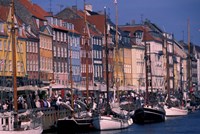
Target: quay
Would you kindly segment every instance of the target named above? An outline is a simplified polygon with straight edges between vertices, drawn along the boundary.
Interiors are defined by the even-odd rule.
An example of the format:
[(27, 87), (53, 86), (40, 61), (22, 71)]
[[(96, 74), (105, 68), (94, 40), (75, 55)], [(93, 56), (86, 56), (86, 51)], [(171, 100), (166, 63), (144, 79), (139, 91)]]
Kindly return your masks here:
[(46, 131), (53, 129), (55, 127), (56, 123), (59, 118), (63, 118), (70, 115), (70, 113), (68, 109), (57, 109), (57, 110), (53, 107), (49, 108), (46, 108), (36, 109), (42, 111), (44, 115), (42, 116), (42, 120), (43, 130)]
[[(58, 119), (61, 118), (65, 117), (70, 115), (70, 113), (68, 109), (63, 109), (65, 108), (59, 109), (55, 109), (55, 107), (52, 107), (48, 108), (35, 108), (30, 110), (36, 111), (40, 111), (44, 114), (43, 115), (41, 119), (43, 128), (43, 132), (47, 131), (51, 131), (51, 130), (55, 129), (55, 126)], [(5, 119), (3, 120), (6, 120), (1, 122), (4, 122), (7, 120), (10, 120), (9, 117), (10, 119), (9, 115), (8, 118), (2, 118), (0, 117), (1, 120)], [(26, 112), (25, 111), (25, 109), (21, 110), (17, 111), (20, 113)], [(1, 110), (0, 112), (2, 112)]]

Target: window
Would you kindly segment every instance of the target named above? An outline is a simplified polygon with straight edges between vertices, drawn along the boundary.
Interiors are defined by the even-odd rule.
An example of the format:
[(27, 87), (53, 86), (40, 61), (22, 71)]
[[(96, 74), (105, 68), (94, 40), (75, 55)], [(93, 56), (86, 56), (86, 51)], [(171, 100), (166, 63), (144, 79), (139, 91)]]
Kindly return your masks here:
[(29, 52), (29, 42), (27, 42), (26, 47), (26, 52)]
[(58, 63), (54, 62), (54, 72), (57, 72), (57, 64)]
[(58, 55), (56, 56), (60, 57), (60, 47), (57, 48)]
[(94, 52), (93, 57), (96, 58), (96, 50), (94, 50)]
[(58, 33), (57, 31), (57, 41), (60, 41), (59, 31)]
[(63, 33), (62, 32), (60, 33), (61, 41), (63, 41)]
[(56, 56), (56, 46), (54, 46), (54, 56)]
[(74, 37), (74, 42), (76, 48), (77, 46), (77, 37)]
[(36, 51), (37, 54), (38, 52), (38, 45), (35, 41)]
[(102, 40), (100, 38), (99, 43), (100, 47), (102, 44)]
[(53, 33), (53, 40), (56, 40), (56, 35), (54, 30)]
[(67, 73), (67, 63), (65, 63), (65, 73)]
[[(17, 65), (17, 72), (20, 72), (20, 62), (18, 60)], [(31, 63), (32, 65), (32, 60)]]
[(64, 35), (64, 42), (66, 42), (66, 33), (64, 33), (63, 37)]
[(63, 57), (63, 48), (61, 46), (61, 57)]
[(36, 19), (36, 23), (39, 28), (39, 19)]

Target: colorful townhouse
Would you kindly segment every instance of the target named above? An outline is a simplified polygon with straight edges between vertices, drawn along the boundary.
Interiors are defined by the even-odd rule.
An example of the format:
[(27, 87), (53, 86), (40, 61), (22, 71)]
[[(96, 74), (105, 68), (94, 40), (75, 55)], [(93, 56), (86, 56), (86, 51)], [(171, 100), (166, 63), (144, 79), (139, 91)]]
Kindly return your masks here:
[[(1, 14), (0, 15), (0, 57), (1, 63), (0, 68), (1, 86), (7, 86), (11, 87), (12, 85), (12, 63), (13, 65), (12, 58), (12, 47), (11, 28), (11, 9), (9, 5), (0, 5)], [(26, 79), (25, 80), (26, 72), (26, 38), (25, 29), (21, 20), (15, 14), (14, 18), (16, 30), (16, 37), (14, 37), (16, 44), (16, 57), (17, 75), (17, 82), (19, 86), (21, 86), (25, 85)]]

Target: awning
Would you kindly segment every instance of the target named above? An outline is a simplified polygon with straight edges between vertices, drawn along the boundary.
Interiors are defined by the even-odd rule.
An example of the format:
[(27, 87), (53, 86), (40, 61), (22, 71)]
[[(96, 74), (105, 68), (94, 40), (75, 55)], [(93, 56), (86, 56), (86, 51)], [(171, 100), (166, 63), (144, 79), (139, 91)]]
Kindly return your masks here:
[[(17, 87), (17, 91), (35, 91), (39, 90), (42, 91), (46, 91), (46, 89), (35, 86), (27, 85), (29, 86), (25, 86)], [(11, 87), (2, 87), (1, 85), (0, 90), (1, 91), (13, 91), (13, 88)]]
[(45, 89), (49, 89), (51, 87), (53, 89), (67, 89), (68, 87), (67, 86), (55, 83), (56, 84), (51, 84), (48, 86), (42, 87)]

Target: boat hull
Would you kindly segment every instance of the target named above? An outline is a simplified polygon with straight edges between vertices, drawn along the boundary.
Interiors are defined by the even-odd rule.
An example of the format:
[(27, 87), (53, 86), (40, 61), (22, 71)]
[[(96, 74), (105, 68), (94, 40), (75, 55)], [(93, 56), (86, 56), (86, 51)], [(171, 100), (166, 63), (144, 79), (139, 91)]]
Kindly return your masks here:
[(133, 122), (136, 123), (141, 124), (150, 123), (154, 123), (161, 122), (165, 121), (165, 112), (166, 111), (157, 109), (151, 108), (140, 108), (136, 110), (135, 111), (133, 118)]
[(81, 119), (77, 118), (79, 119), (72, 118), (70, 119), (66, 118), (62, 118), (64, 119), (59, 119), (57, 122), (57, 132), (60, 134), (68, 132), (74, 133), (75, 132), (86, 132), (93, 131), (94, 129), (94, 127), (92, 125), (92, 118), (79, 118)]
[(93, 118), (93, 126), (98, 130), (111, 130), (124, 129), (129, 127), (133, 122), (131, 118), (129, 119), (123, 119), (115, 118), (111, 116), (101, 116)]
[(188, 114), (188, 110), (184, 109), (177, 108), (175, 107), (166, 108), (168, 107), (165, 108), (166, 116), (167, 117), (173, 117), (180, 116), (184, 116)]

